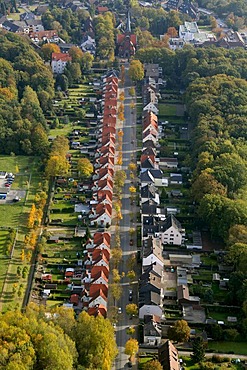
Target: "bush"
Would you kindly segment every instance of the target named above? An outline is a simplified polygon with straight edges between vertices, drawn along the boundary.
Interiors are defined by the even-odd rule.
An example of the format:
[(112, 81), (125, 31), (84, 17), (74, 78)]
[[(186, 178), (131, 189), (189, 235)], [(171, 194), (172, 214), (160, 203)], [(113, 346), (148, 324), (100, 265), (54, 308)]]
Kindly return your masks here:
[(212, 362), (215, 363), (220, 363), (224, 362), (224, 358), (218, 355), (213, 355), (212, 358)]

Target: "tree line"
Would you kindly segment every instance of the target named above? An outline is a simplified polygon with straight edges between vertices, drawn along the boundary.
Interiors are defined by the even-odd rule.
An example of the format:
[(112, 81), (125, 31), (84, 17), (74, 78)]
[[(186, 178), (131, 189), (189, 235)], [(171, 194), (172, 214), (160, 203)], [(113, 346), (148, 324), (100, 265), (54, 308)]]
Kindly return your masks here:
[(2, 154), (8, 154), (12, 153), (19, 154), (45, 155), (47, 153), (48, 145), (46, 121), (43, 112), (51, 106), (51, 100), (54, 95), (54, 87), (53, 76), (49, 68), (45, 66), (42, 59), (32, 48), (28, 41), (12, 33), (3, 31), (0, 34), (0, 146)]
[(114, 334), (114, 330), (109, 320), (102, 317), (89, 316), (86, 312), (82, 312), (76, 320), (73, 309), (59, 307), (46, 312), (44, 306), (38, 306), (31, 303), (23, 313), (17, 310), (8, 312), (2, 315), (0, 319), (0, 369), (10, 370), (14, 369), (31, 370), (29, 369), (44, 370), (59, 370), (63, 368), (67, 370), (97, 369), (110, 370), (114, 359), (117, 353), (117, 349)]

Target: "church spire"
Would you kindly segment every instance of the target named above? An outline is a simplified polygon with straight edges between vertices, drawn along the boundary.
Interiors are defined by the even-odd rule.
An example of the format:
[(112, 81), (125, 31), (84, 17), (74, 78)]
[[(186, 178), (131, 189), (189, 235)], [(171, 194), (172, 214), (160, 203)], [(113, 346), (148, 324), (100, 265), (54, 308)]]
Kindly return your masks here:
[(130, 15), (130, 11), (128, 8), (127, 17), (126, 32), (127, 33), (131, 33), (131, 22)]

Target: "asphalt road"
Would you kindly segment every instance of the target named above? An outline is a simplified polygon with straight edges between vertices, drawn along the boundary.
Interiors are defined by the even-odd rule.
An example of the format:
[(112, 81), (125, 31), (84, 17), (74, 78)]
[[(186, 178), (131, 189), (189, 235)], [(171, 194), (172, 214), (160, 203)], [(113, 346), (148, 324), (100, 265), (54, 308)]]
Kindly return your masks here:
[[(131, 159), (135, 161), (136, 153), (136, 109), (131, 109), (130, 104), (131, 102), (136, 100), (129, 95), (129, 89), (132, 85), (130, 80), (128, 77), (128, 62), (125, 65), (125, 79), (124, 92), (125, 96), (124, 107), (124, 113), (125, 119), (123, 127), (123, 144), (122, 148), (123, 156), (123, 160), (122, 169), (125, 170), (127, 176), (123, 190), (122, 205), (122, 215), (123, 217), (120, 223), (120, 231), (121, 245), (123, 252), (123, 260), (120, 269), (120, 275), (123, 271), (126, 275), (128, 271), (127, 262), (128, 258), (132, 253), (137, 251), (135, 242), (133, 247), (129, 245), (130, 239), (129, 231), (130, 227), (135, 227), (135, 217), (133, 218), (136, 209), (130, 203), (130, 195), (129, 188), (131, 184), (128, 166), (131, 161)], [(115, 362), (115, 369), (124, 369), (128, 368), (128, 356), (124, 354), (125, 344), (129, 338), (125, 330), (136, 323), (137, 319), (130, 319), (125, 310), (126, 305), (129, 303), (129, 290), (133, 289), (133, 303), (137, 303), (137, 282), (129, 284), (128, 278), (124, 277), (122, 284), (123, 294), (117, 306), (122, 308), (122, 312), (119, 316), (119, 319), (116, 330), (116, 337), (119, 353)], [(133, 365), (133, 369), (135, 369), (136, 365)]]

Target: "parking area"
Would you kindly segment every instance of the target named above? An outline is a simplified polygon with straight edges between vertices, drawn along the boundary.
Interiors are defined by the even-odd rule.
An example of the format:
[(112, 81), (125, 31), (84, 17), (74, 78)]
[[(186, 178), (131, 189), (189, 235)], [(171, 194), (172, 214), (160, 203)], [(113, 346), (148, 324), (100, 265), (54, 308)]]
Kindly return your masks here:
[[(13, 185), (15, 180), (15, 176), (12, 173), (8, 174), (6, 173), (5, 177), (1, 176), (0, 179), (0, 204), (12, 203), (17, 202), (25, 197), (26, 191), (27, 190), (17, 189), (12, 189), (12, 185)], [(0, 173), (4, 174), (4, 171)]]

